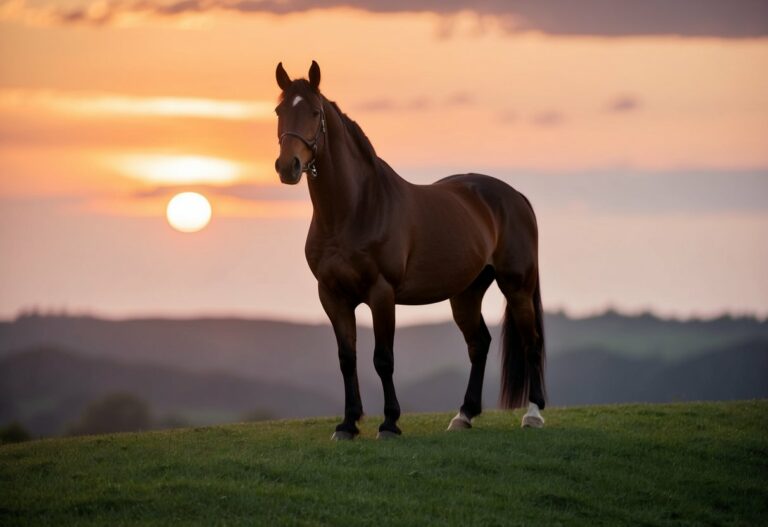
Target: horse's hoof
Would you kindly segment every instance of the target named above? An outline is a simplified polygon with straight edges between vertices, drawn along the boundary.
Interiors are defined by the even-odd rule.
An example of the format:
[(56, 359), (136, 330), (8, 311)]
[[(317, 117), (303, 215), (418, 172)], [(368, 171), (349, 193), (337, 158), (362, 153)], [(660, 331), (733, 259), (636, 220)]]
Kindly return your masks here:
[(459, 413), (452, 419), (448, 426), (447, 431), (451, 431), (472, 429), (471, 420), (463, 414)]
[(352, 433), (341, 430), (334, 432), (330, 440), (337, 441), (344, 441), (353, 440), (355, 436)]
[(542, 417), (535, 415), (531, 415), (527, 414), (522, 417), (521, 427), (526, 428), (542, 428), (544, 425), (544, 420)]
[(377, 439), (387, 440), (390, 439), (395, 439), (400, 437), (400, 434), (387, 430), (380, 430), (377, 435)]

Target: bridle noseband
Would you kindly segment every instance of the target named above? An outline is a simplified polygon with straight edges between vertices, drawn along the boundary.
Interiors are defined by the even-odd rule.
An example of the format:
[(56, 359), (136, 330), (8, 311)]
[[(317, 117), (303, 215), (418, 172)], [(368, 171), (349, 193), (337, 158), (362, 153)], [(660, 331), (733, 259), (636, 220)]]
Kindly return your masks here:
[(279, 137), (279, 145), (281, 145), (284, 138), (288, 136), (292, 136), (297, 138), (303, 142), (313, 153), (312, 159), (305, 165), (301, 167), (302, 173), (307, 172), (314, 180), (318, 175), (316, 161), (318, 150), (318, 140), (321, 134), (325, 137), (326, 131), (326, 124), (324, 110), (321, 104), (320, 111), (320, 125), (317, 130), (314, 137), (311, 141), (307, 140), (303, 135), (292, 131), (283, 132)]

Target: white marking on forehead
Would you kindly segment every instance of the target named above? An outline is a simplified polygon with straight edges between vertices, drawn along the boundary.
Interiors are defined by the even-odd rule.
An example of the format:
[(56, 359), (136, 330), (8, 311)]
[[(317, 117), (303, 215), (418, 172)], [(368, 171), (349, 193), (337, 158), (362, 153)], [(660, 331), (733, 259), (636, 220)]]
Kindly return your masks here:
[(292, 103), (292, 107), (295, 107), (298, 103), (302, 101), (303, 99), (300, 95), (296, 95)]

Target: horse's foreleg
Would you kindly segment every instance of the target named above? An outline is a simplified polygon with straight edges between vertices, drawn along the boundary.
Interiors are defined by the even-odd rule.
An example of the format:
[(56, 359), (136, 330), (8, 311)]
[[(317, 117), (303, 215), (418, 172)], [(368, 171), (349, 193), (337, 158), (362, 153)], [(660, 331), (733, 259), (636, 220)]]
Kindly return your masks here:
[(337, 440), (352, 439), (360, 433), (357, 424), (363, 414), (356, 365), (356, 326), (354, 310), (355, 306), (344, 298), (334, 295), (320, 284), (319, 293), (321, 303), (332, 324), (337, 341), (340, 367), (344, 382), (345, 402), (344, 420), (337, 427), (332, 439)]
[(368, 303), (371, 309), (375, 336), (374, 363), (375, 369), (381, 380), (384, 394), (384, 411), (385, 419), (379, 428), (378, 438), (385, 438), (398, 436), (402, 433), (397, 424), (400, 414), (400, 408), (396, 394), (393, 380), (394, 362), (393, 347), (395, 327), (395, 300), (394, 289), (381, 277), (370, 290)]

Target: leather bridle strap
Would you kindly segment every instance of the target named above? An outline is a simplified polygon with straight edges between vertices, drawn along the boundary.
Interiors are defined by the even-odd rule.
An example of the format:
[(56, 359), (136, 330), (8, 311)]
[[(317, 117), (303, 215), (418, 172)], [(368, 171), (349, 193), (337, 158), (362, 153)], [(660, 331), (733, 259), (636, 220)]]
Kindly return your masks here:
[(316, 166), (316, 161), (318, 150), (318, 141), (321, 134), (326, 135), (326, 124), (324, 111), (321, 105), (320, 112), (321, 119), (320, 124), (312, 140), (308, 140), (301, 134), (291, 131), (283, 132), (279, 137), (279, 144), (282, 145), (283, 139), (289, 136), (295, 137), (302, 141), (313, 153), (313, 157), (306, 165), (302, 166), (302, 173), (306, 172), (311, 175), (312, 178), (316, 178), (318, 174)]

